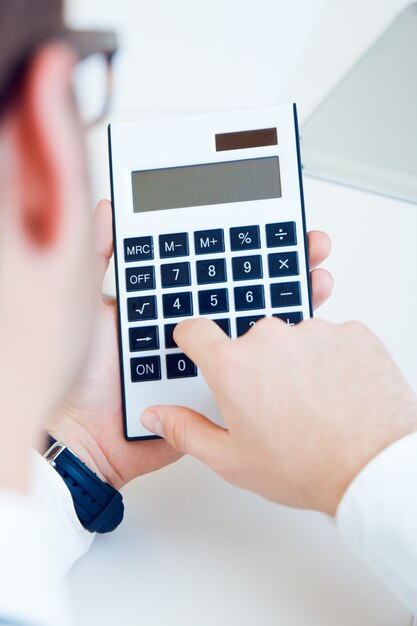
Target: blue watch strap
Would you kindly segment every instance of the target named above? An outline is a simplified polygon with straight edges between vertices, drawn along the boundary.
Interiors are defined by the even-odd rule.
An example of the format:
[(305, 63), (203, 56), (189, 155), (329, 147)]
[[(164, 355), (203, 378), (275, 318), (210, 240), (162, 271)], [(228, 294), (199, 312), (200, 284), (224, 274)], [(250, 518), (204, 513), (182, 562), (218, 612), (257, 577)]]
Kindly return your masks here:
[[(122, 496), (114, 487), (104, 482), (67, 448), (63, 448), (53, 459), (52, 465), (62, 478), (67, 486), (72, 496), (76, 513), (81, 523), (88, 531), (102, 534), (113, 531), (122, 521), (124, 514), (124, 508)], [(51, 445), (61, 445), (56, 442)]]

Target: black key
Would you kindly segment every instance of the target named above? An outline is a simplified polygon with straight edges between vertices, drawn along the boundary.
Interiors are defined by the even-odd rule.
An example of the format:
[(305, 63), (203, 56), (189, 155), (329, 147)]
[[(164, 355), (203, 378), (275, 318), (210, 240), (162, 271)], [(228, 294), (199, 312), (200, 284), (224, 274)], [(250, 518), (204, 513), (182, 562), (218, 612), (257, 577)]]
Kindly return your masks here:
[(166, 318), (174, 317), (191, 316), (193, 313), (192, 296), (191, 292), (182, 292), (184, 293), (167, 294), (163, 294), (163, 313)]
[(296, 306), (301, 305), (301, 297), (300, 282), (289, 282), (287, 283), (270, 284), (271, 298), (271, 304), (273, 308)]
[(226, 282), (227, 277), (226, 274), (226, 266), (225, 259), (214, 259), (210, 260), (205, 260), (197, 261), (196, 265), (197, 271), (197, 284), (203, 284)]
[(285, 253), (281, 253), (269, 254), (268, 256), (269, 276), (272, 278), (290, 276), (294, 276), (299, 274), (298, 253), (296, 252), (287, 252)]
[(211, 230), (198, 231), (194, 233), (195, 251), (196, 255), (203, 254), (207, 254), (211, 253), (224, 252), (224, 234), (223, 229), (213, 229)]
[(135, 321), (157, 319), (157, 311), (156, 296), (140, 296), (142, 297), (128, 298), (127, 303), (128, 315), (128, 319), (130, 322)]
[(155, 350), (159, 349), (159, 335), (157, 326), (152, 326), (144, 327), (142, 326), (137, 328), (130, 328), (129, 333), (130, 351), (142, 351)]
[(151, 289), (155, 289), (155, 268), (152, 266), (141, 266), (143, 267), (127, 268), (126, 271), (126, 291), (138, 291)]
[(230, 229), (230, 234), (231, 250), (234, 251), (243, 250), (260, 249), (260, 233), (259, 226), (255, 225), (251, 225), (253, 226), (235, 227)]
[(130, 360), (131, 370), (131, 378), (132, 382), (141, 382), (161, 380), (161, 365), (159, 356), (148, 356), (146, 357), (134, 358)]
[(260, 255), (253, 255), (249, 256), (235, 257), (232, 259), (233, 279), (236, 281), (242, 280), (259, 279), (263, 278), (262, 260)]
[(278, 247), (296, 245), (297, 242), (295, 222), (286, 222), (284, 223), (275, 223), (266, 225), (266, 233), (267, 247)]
[(220, 319), (212, 320), (230, 337), (231, 335), (230, 320), (226, 318), (222, 318), (224, 319)]
[(301, 312), (291, 312), (293, 313), (281, 314), (274, 314), (273, 317), (276, 317), (282, 320), (291, 326), (295, 325), (303, 321), (303, 313)]
[(197, 369), (194, 363), (184, 354), (179, 353), (181, 354), (170, 354), (166, 356), (167, 370), (167, 375), (168, 379), (184, 378), (197, 376)]
[(168, 349), (176, 348), (178, 347), (174, 339), (173, 334), (175, 328), (177, 324), (166, 324), (164, 329), (165, 341), (165, 348)]
[(199, 307), (199, 311), (200, 315), (209, 314), (228, 312), (229, 311), (228, 298), (228, 289), (216, 289), (214, 290), (201, 291), (198, 293)]
[(254, 285), (256, 286), (234, 287), (235, 309), (238, 311), (257, 309), (265, 309), (264, 289), (262, 285)]
[(161, 265), (161, 279), (162, 287), (165, 288), (181, 286), (187, 286), (191, 284), (190, 267), (190, 262), (180, 262), (182, 263), (177, 263)]
[(159, 235), (159, 249), (161, 258), (167, 258), (184, 256), (188, 256), (189, 252), (188, 237), (188, 233), (173, 233), (175, 234)]
[(124, 240), (124, 253), (126, 262), (135, 261), (139, 261), (150, 260), (154, 258), (153, 243), (153, 239), (150, 235), (145, 237), (130, 238)]
[(250, 330), (250, 328), (256, 324), (256, 322), (265, 317), (264, 315), (260, 315), (262, 316), (242, 317), (236, 318), (236, 323), (237, 335), (238, 337), (243, 335)]

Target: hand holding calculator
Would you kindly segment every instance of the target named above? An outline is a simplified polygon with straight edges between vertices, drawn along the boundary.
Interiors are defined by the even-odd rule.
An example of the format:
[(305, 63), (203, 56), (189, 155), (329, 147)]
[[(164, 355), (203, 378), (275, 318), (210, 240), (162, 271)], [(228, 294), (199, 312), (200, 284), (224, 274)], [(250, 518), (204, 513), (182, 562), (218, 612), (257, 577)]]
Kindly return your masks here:
[(143, 409), (152, 404), (186, 405), (222, 423), (209, 389), (192, 361), (178, 349), (173, 338), (173, 330), (179, 321), (195, 316), (206, 316), (214, 320), (232, 339), (242, 335), (264, 316), (278, 316), (291, 326), (312, 315), (306, 241), (306, 234), (296, 112), (295, 105), (153, 121), (112, 124), (109, 129), (117, 290), (119, 315), (120, 352), (125, 433), (127, 440), (153, 437), (140, 423), (139, 417)]

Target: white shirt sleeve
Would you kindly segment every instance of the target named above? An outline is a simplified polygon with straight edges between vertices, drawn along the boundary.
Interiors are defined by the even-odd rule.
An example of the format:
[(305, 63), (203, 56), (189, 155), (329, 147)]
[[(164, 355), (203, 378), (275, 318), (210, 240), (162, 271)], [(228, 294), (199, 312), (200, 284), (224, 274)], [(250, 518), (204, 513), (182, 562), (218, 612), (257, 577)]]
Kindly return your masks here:
[(87, 551), (95, 536), (83, 529), (76, 515), (70, 493), (60, 476), (42, 457), (36, 454), (33, 460), (33, 478), (31, 494), (25, 495), (0, 490), (0, 623), (51, 626), (67, 626), (68, 616), (62, 585), (62, 580), (75, 561)]
[(337, 521), (340, 531), (345, 537), (374, 568), (412, 611), (417, 614), (417, 431), (401, 439), (391, 445), (379, 454), (359, 473), (347, 490), (340, 503), (337, 513)]

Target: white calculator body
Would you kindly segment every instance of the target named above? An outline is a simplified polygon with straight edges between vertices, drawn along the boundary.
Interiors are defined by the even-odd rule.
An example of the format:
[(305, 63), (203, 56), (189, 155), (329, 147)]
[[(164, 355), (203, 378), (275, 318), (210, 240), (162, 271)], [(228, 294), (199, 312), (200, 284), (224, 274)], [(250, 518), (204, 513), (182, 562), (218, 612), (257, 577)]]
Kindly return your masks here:
[(292, 325), (312, 315), (296, 106), (290, 105), (155, 120), (110, 124), (109, 131), (116, 277), (119, 318), (120, 356), (125, 435), (130, 440), (154, 437), (141, 426), (140, 415), (145, 408), (153, 404), (181, 405), (193, 408), (221, 425), (221, 419), (211, 393), (198, 369), (177, 347), (173, 338), (173, 330), (179, 321), (199, 316), (211, 318), (233, 339), (247, 332), (260, 318), (276, 316)]

